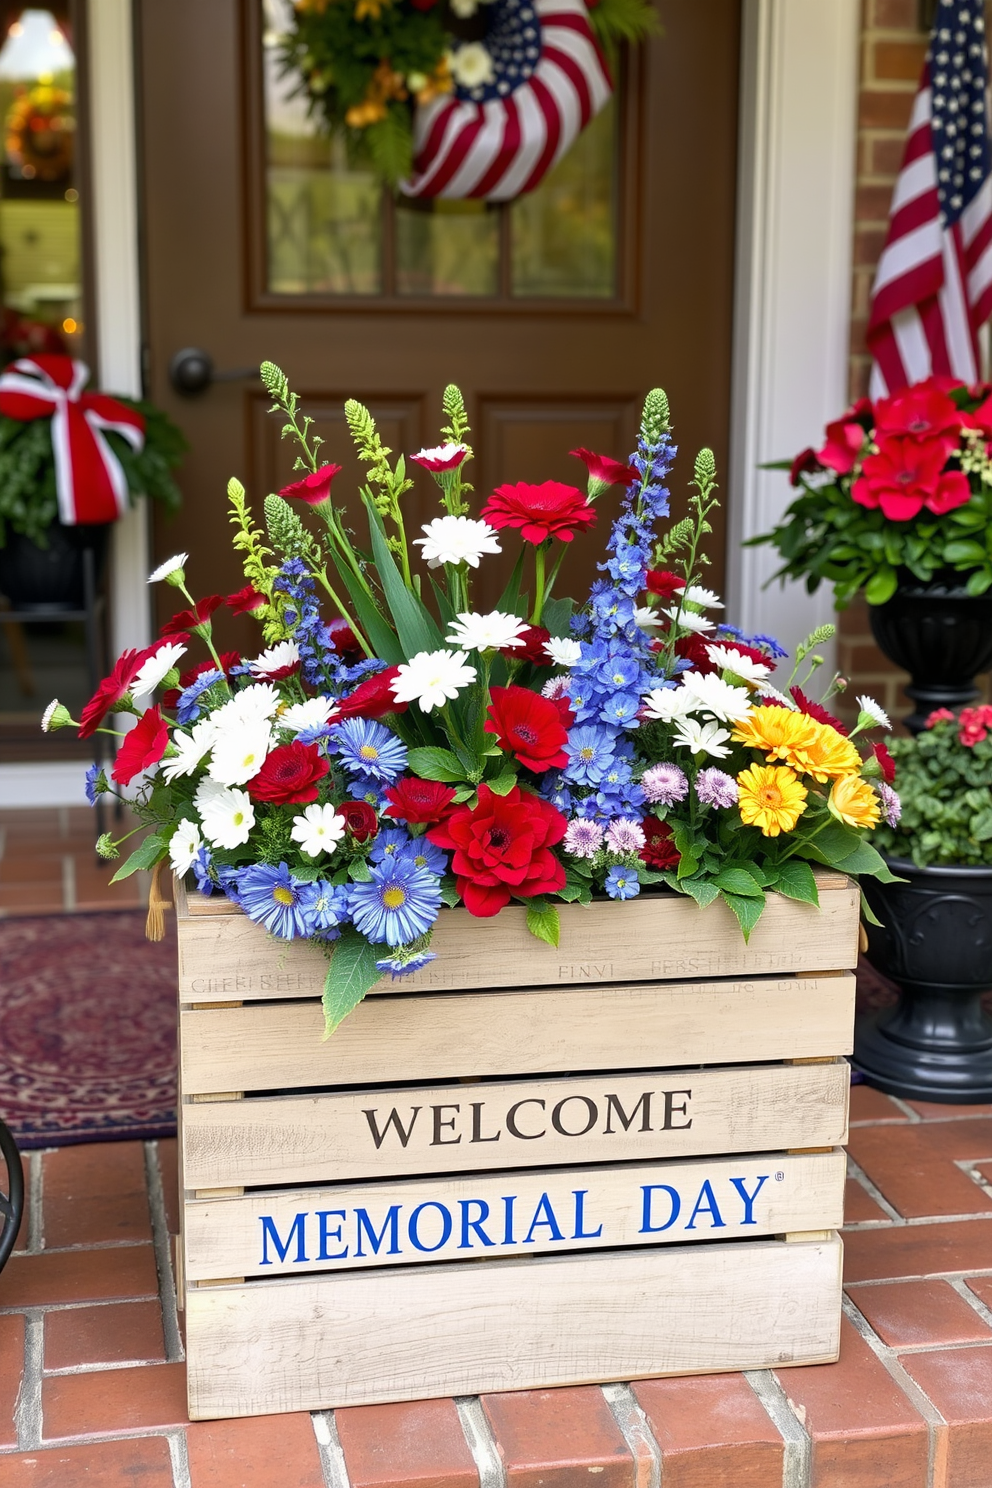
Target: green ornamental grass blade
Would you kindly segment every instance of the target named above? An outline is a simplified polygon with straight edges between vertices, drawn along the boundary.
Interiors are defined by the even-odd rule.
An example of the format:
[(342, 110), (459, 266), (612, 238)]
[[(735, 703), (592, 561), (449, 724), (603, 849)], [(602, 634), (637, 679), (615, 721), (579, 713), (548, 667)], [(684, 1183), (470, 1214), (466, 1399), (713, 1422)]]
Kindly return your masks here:
[(324, 1039), (328, 1038), (346, 1017), (361, 1001), (373, 985), (382, 978), (375, 964), (380, 952), (366, 940), (351, 926), (343, 928), (340, 938), (334, 944), (325, 981), (322, 1003), (325, 1017)]
[(136, 871), (150, 869), (165, 856), (168, 849), (166, 841), (156, 834), (152, 834), (144, 840), (115, 873), (110, 882), (115, 883), (126, 879)]
[(400, 643), (405, 653), (405, 659), (409, 659), (421, 652), (432, 652), (443, 648), (443, 641), (440, 631), (423, 603), (406, 588), (386, 543), (385, 538), (375, 522), (370, 522), (370, 529), (376, 568)]

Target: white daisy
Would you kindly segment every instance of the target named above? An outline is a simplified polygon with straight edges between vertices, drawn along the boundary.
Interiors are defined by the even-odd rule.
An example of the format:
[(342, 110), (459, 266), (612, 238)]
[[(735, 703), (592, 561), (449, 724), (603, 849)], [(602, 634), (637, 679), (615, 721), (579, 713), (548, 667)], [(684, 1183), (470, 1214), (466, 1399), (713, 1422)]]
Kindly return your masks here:
[(779, 691), (768, 683), (761, 683), (758, 688), (758, 693), (761, 699), (770, 699), (794, 711), (798, 711), (798, 705), (791, 696)]
[(658, 609), (651, 605), (635, 607), (633, 619), (636, 625), (643, 630), (648, 630), (660, 628), (662, 623)]
[(712, 720), (703, 722), (695, 718), (687, 717), (677, 721), (673, 742), (675, 746), (689, 748), (693, 754), (704, 753), (715, 758), (726, 757), (730, 751), (725, 745), (730, 738), (729, 731), (719, 727), (718, 723)]
[(675, 688), (656, 688), (647, 693), (643, 700), (642, 714), (646, 719), (669, 722), (686, 717), (698, 706), (693, 696), (682, 687)]
[(302, 814), (294, 817), (291, 833), (292, 839), (300, 844), (301, 852), (314, 859), (324, 852), (332, 852), (345, 835), (346, 825), (344, 817), (337, 813), (332, 804), (314, 804), (306, 807)]
[(398, 666), (398, 676), (392, 683), (392, 692), (398, 702), (416, 701), (423, 711), (429, 711), (456, 697), (463, 688), (476, 680), (477, 673), (474, 667), (466, 665), (468, 655), (464, 652), (443, 649), (433, 652), (421, 652), (414, 656), (409, 663)]
[(487, 522), (466, 517), (446, 515), (421, 526), (426, 537), (414, 540), (414, 545), (422, 546), (422, 556), (431, 569), (446, 563), (453, 564), (465, 563), (476, 569), (483, 554), (499, 554), (501, 550), (496, 531)]
[(233, 698), (212, 713), (211, 718), (220, 732), (237, 726), (268, 722), (274, 718), (282, 701), (278, 688), (272, 683), (254, 683), (236, 693)]
[(581, 644), (577, 641), (570, 638), (551, 637), (543, 646), (544, 653), (555, 666), (570, 667), (581, 658)]
[(473, 650), (484, 651), (518, 647), (523, 645), (523, 632), (528, 629), (527, 622), (513, 615), (494, 611), (486, 615), (470, 612), (460, 612), (455, 620), (450, 623), (446, 640), (448, 644)]
[(713, 644), (706, 647), (708, 657), (713, 664), (723, 670), (727, 670), (742, 681), (752, 683), (758, 683), (770, 675), (770, 667), (754, 660), (733, 647), (720, 644)]
[(150, 705), (155, 690), (166, 676), (186, 653), (186, 647), (172, 642), (166, 642), (142, 664), (135, 676), (130, 689), (135, 706), (142, 710)]
[(177, 729), (171, 734), (171, 743), (180, 753), (163, 759), (161, 769), (164, 778), (168, 783), (179, 777), (192, 774), (211, 747), (216, 737), (216, 729), (212, 718), (204, 718), (195, 724), (190, 732)]
[(204, 835), (214, 847), (230, 850), (240, 846), (247, 842), (255, 820), (254, 809), (247, 793), (241, 790), (221, 788), (214, 794), (204, 795), (202, 806), (200, 802), (200, 792), (197, 793), (197, 805), (203, 824)]
[(724, 605), (715, 592), (697, 585), (693, 585), (688, 588), (677, 592), (681, 592), (684, 599), (690, 603), (699, 605), (705, 608), (712, 608), (723, 609)]
[(674, 606), (661, 611), (673, 621), (677, 621), (679, 628), (701, 634), (711, 631), (715, 628), (715, 622), (710, 621), (700, 614), (683, 608), (681, 612)]
[(252, 725), (244, 725), (216, 736), (208, 769), (209, 778), (227, 787), (242, 785), (256, 775), (263, 765), (271, 744), (271, 729), (265, 722)]
[(227, 788), (221, 784), (204, 776), (198, 783), (194, 796), (194, 804), (201, 817), (214, 801), (224, 794)]
[(686, 671), (681, 678), (682, 687), (696, 702), (695, 710), (723, 722), (743, 720), (751, 710), (750, 695), (745, 687), (736, 687), (725, 681), (715, 673), (702, 674), (695, 671)]
[(174, 574), (182, 581), (184, 567), (189, 555), (185, 552), (173, 556), (158, 566), (149, 576), (147, 582), (151, 584), (167, 579)]
[(327, 723), (332, 713), (338, 709), (333, 699), (323, 696), (318, 696), (301, 703), (293, 704), (277, 714), (276, 722), (278, 727), (296, 733), (306, 730), (320, 728)]
[(185, 817), (179, 823), (170, 840), (169, 849), (170, 863), (175, 874), (180, 877), (188, 871), (197, 855), (203, 842), (197, 824)]
[(874, 699), (866, 695), (857, 698), (861, 712), (867, 715), (874, 725), (889, 730), (891, 729), (891, 721), (888, 715)]
[(267, 677), (285, 668), (296, 665), (300, 660), (299, 649), (293, 640), (284, 640), (265, 650), (255, 659), (249, 663), (251, 674), (257, 677)]

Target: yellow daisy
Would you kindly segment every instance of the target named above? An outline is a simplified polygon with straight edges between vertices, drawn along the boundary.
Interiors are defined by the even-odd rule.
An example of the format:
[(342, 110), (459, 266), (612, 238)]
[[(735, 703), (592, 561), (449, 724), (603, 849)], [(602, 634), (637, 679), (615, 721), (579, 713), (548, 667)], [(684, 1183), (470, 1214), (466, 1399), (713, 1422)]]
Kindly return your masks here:
[(803, 743), (796, 748), (788, 760), (790, 764), (822, 783), (829, 779), (858, 773), (862, 763), (860, 755), (854, 744), (829, 724), (815, 723), (816, 737), (811, 743)]
[(807, 791), (793, 770), (786, 766), (764, 766), (755, 764), (742, 771), (737, 777), (740, 816), (744, 824), (757, 826), (764, 835), (771, 837), (793, 830), (800, 816), (806, 809)]
[(857, 828), (871, 828), (879, 824), (881, 814), (878, 797), (870, 784), (854, 773), (835, 780), (828, 802), (829, 811), (843, 824)]
[(805, 714), (775, 705), (763, 705), (753, 709), (747, 717), (735, 725), (732, 736), (733, 740), (765, 753), (770, 760), (781, 759), (792, 765), (799, 749), (815, 744), (818, 724)]

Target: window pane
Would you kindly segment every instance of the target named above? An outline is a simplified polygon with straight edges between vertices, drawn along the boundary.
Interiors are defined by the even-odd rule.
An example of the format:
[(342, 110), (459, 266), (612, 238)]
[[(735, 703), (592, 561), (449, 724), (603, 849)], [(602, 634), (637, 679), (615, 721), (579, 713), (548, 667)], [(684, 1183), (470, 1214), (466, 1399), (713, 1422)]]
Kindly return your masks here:
[(574, 145), (534, 192), (517, 200), (511, 207), (512, 289), (515, 296), (554, 296), (611, 297), (615, 292), (617, 112), (614, 98), (579, 136)]
[(290, 12), (287, 0), (264, 0), (264, 82), (266, 137), (266, 184), (269, 291), (282, 294), (331, 293), (360, 295), (377, 294), (381, 289), (381, 190), (371, 172), (349, 169), (342, 141), (328, 139), (308, 114), (304, 97), (294, 95), (293, 75), (282, 75), (278, 42)]
[(396, 206), (397, 289), (400, 294), (491, 296), (497, 292), (499, 253), (499, 214), (478, 200), (448, 201), (438, 199), (415, 206), (400, 199)]

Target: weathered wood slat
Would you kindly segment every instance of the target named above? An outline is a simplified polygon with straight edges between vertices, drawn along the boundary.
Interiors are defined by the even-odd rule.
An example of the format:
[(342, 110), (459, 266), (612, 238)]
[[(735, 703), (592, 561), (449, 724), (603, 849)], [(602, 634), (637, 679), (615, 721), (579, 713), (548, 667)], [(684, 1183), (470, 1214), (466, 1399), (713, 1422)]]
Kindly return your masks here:
[(679, 1163), (625, 1164), (258, 1192), (236, 1198), (187, 1201), (184, 1216), (187, 1274), (194, 1282), (232, 1276), (274, 1275), (504, 1256), (760, 1236), (838, 1228), (842, 1224), (846, 1157), (838, 1150), (814, 1155), (763, 1154), (759, 1157), (709, 1158)]
[(849, 1066), (842, 1059), (830, 1064), (747, 1066), (725, 1069), (659, 1071), (507, 1083), (484, 1083), (253, 1099), (234, 1102), (183, 1103), (182, 1135), (186, 1185), (191, 1188), (339, 1181), (357, 1178), (628, 1160), (647, 1160), (836, 1145), (845, 1140), (849, 1089)]
[(587, 1255), (391, 1269), (192, 1290), (186, 1295), (190, 1413), (195, 1420), (610, 1380), (827, 1362), (838, 1356), (842, 1246), (837, 1236), (817, 1244), (770, 1242), (603, 1252)]

